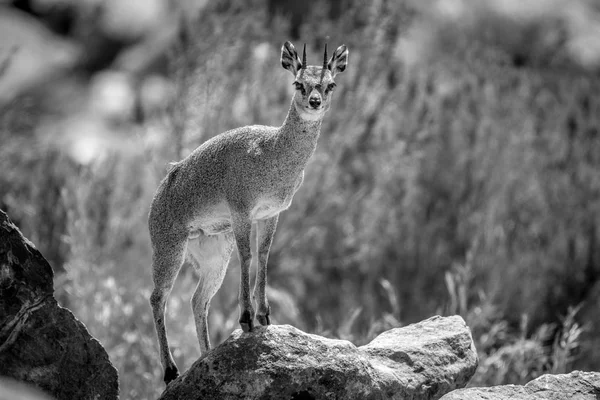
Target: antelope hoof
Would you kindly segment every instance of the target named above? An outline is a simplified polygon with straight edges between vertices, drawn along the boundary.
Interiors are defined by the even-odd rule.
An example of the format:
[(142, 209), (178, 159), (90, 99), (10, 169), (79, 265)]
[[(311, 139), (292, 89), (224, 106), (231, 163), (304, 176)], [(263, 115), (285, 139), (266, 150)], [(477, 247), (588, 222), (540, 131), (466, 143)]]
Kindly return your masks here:
[(251, 321), (247, 321), (249, 322), (240, 322), (240, 325), (244, 333), (252, 332), (253, 328), (253, 322)]
[(173, 366), (174, 367), (170, 367), (166, 368), (164, 376), (164, 381), (167, 386), (171, 381), (172, 381), (179, 377), (179, 373), (177, 367)]
[(240, 325), (244, 333), (245, 332), (250, 332), (254, 329), (252, 314), (248, 311), (244, 311), (241, 316), (239, 320)]
[(257, 316), (257, 319), (260, 324), (264, 326), (270, 325), (270, 319), (269, 314), (267, 314), (263, 316)]
[(265, 313), (261, 315), (260, 314), (256, 316), (256, 317), (258, 321), (262, 326), (266, 326), (271, 324), (270, 319), (270, 306), (267, 306), (267, 309)]

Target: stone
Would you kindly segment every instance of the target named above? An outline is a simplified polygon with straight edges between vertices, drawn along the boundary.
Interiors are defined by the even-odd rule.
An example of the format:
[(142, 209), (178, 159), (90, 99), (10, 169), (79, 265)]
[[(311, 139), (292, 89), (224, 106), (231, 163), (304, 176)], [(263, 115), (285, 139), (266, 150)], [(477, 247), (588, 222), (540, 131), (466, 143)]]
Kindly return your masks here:
[(118, 399), (118, 379), (117, 372), (110, 362), (107, 353), (98, 341), (90, 335), (85, 326), (67, 309), (59, 306), (53, 295), (53, 269), (31, 242), (25, 238), (4, 212), (0, 209), (0, 375), (31, 384), (57, 399)]
[(168, 385), (160, 400), (179, 399), (360, 399), (437, 399), (449, 391), (465, 386), (475, 371), (478, 362), (470, 331), (460, 316), (444, 317), (436, 316), (419, 323), (386, 331), (365, 346), (357, 347), (348, 341), (331, 339), (303, 332), (289, 325), (274, 325), (256, 328), (254, 332), (244, 333), (238, 329), (223, 343), (198, 359), (188, 371)]
[(523, 386), (517, 385), (505, 385), (490, 387), (478, 387), (456, 390), (442, 397), (442, 400), (482, 400), (486, 399), (503, 400), (562, 400), (566, 399), (575, 400), (595, 400), (600, 399), (600, 372), (588, 372), (574, 371), (568, 374), (558, 374), (556, 375), (548, 374), (531, 381)]

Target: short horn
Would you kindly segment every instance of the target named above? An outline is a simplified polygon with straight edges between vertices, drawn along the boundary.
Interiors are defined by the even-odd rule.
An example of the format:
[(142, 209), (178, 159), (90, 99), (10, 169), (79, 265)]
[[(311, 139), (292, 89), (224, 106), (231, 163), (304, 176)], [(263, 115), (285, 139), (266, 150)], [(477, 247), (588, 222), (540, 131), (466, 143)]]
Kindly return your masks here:
[(302, 64), (301, 69), (305, 69), (307, 65), (306, 58), (306, 44), (304, 44), (303, 51)]
[(324, 58), (323, 65), (322, 69), (321, 76), (320, 80), (322, 81), (324, 77), (325, 71), (328, 67), (328, 62), (327, 47), (327, 43), (325, 43)]

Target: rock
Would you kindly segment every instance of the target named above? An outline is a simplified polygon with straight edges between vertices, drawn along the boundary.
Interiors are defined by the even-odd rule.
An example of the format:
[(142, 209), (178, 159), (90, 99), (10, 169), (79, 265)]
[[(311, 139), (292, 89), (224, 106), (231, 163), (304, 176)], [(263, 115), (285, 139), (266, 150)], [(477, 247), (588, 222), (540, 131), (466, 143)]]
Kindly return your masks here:
[(530, 382), (523, 386), (517, 385), (504, 385), (500, 386), (479, 388), (480, 387), (456, 390), (442, 397), (442, 400), (482, 400), (486, 399), (503, 400), (562, 400), (566, 399), (587, 400), (596, 400), (600, 398), (600, 372), (588, 372), (574, 371), (568, 374), (554, 375), (544, 375)]
[(4, 212), (0, 210), (0, 375), (33, 384), (48, 394), (60, 399), (118, 399), (118, 379), (116, 370), (109, 361), (107, 354), (98, 341), (91, 336), (83, 324), (67, 309), (60, 307), (53, 296), (53, 273), (51, 267), (34, 245), (25, 238)]
[(453, 389), (465, 386), (477, 368), (477, 357), (469, 330), (460, 316), (444, 317), (437, 316), (413, 325), (384, 332), (367, 345), (358, 348), (348, 341), (331, 339), (305, 333), (289, 325), (259, 327), (251, 333), (244, 333), (238, 329), (223, 343), (196, 361), (191, 368), (167, 387), (160, 399), (306, 399), (437, 399)]

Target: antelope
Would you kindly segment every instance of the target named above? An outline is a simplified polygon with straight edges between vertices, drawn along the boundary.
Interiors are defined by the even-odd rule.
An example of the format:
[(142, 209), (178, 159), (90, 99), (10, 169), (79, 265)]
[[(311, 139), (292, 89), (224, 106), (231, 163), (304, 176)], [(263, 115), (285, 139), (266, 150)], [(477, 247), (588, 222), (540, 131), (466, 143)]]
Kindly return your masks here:
[[(241, 266), (241, 279), (239, 293), (239, 322), (244, 333), (254, 330), (254, 316), (262, 326), (270, 325), (270, 308), (266, 294), (268, 256), (278, 221), (278, 215), (290, 206), (293, 196), (303, 182), (305, 166), (315, 150), (324, 115), (328, 111), (335, 86), (334, 77), (347, 68), (348, 50), (345, 45), (339, 46), (331, 58), (327, 59), (327, 44), (322, 66), (307, 66), (305, 44), (301, 60), (293, 44), (288, 41), (281, 48), (281, 66), (293, 74), (295, 91), (286, 119), (280, 127), (253, 125), (234, 129), (215, 136), (202, 144), (183, 160), (173, 164), (167, 175), (160, 183), (151, 204), (148, 221), (153, 254), (152, 263), (154, 288), (150, 298), (164, 372), (164, 380), (167, 385), (180, 375), (169, 348), (165, 324), (166, 302), (178, 273), (187, 258), (194, 266), (200, 279), (191, 301), (201, 353), (206, 353), (210, 348), (207, 318), (210, 302), (222, 283), (232, 251), (236, 244)], [(258, 265), (253, 295), (257, 307), (256, 314), (250, 297), (251, 227), (255, 220), (257, 229)]]

